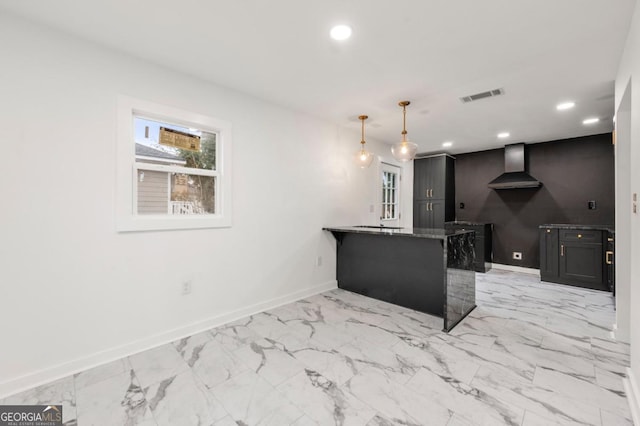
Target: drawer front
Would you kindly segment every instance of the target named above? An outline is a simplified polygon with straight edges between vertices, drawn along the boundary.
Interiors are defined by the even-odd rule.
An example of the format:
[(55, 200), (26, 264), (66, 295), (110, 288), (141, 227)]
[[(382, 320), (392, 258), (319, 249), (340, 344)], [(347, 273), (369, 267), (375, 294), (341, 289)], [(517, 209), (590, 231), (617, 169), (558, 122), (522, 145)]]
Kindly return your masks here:
[(602, 231), (584, 230), (560, 230), (560, 240), (570, 242), (596, 243), (601, 244), (602, 242)]

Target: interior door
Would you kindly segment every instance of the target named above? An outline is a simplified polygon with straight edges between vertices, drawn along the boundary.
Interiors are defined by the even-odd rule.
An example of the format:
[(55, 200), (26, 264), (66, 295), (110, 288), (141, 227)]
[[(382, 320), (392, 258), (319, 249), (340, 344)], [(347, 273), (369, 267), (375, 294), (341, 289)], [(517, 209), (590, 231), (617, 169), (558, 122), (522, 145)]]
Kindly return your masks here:
[(385, 163), (382, 163), (381, 168), (381, 216), (381, 224), (388, 227), (400, 227), (400, 185), (401, 171), (400, 167)]

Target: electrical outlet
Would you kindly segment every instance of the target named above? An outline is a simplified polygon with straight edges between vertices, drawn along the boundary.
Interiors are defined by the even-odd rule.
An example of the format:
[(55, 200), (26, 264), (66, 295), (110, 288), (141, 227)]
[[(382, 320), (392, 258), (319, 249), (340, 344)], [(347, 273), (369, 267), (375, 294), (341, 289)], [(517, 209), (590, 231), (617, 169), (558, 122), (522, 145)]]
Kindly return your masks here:
[(522, 253), (520, 252), (513, 252), (513, 259), (516, 260), (522, 260)]
[(191, 293), (192, 291), (192, 283), (189, 279), (189, 281), (184, 281), (182, 284), (182, 295), (187, 295)]
[(591, 210), (595, 210), (596, 208), (596, 201), (594, 200), (590, 200), (592, 201), (588, 201), (588, 209)]
[(318, 256), (316, 259), (316, 267), (321, 267), (322, 265), (322, 260), (323, 262), (322, 256)]

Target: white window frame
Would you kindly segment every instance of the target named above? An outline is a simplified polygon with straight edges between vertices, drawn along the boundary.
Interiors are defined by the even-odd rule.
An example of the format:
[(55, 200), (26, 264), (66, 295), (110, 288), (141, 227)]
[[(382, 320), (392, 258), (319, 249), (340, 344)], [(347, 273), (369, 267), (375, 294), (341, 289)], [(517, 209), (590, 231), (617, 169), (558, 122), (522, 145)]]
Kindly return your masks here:
[[(125, 96), (118, 96), (117, 172), (116, 226), (119, 232), (216, 228), (232, 227), (232, 176), (231, 172), (232, 156), (232, 128), (229, 122), (200, 114), (164, 105)], [(194, 169), (167, 165), (136, 162), (135, 151), (134, 116), (178, 125), (216, 134), (216, 170)], [(216, 213), (195, 215), (137, 214), (137, 178), (139, 170), (185, 173), (216, 177)]]
[[(380, 214), (379, 216), (382, 223), (396, 222), (399, 227), (402, 223), (401, 200), (401, 196), (402, 176), (404, 169), (401, 164), (395, 164), (390, 161), (383, 160), (379, 164), (378, 172), (377, 176), (378, 176), (376, 191), (378, 195)], [(393, 173), (396, 173), (395, 202), (395, 217), (391, 218), (384, 218), (384, 200), (381, 189), (384, 187), (382, 177), (384, 172), (385, 166), (389, 166), (398, 170)]]

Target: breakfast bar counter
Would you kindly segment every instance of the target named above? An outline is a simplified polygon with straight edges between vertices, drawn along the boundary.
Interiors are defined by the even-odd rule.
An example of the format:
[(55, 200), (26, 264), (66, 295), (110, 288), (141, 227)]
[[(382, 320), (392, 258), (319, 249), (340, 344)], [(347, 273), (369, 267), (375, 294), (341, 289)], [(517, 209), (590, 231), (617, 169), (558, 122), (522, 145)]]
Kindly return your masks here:
[(468, 230), (350, 226), (346, 227), (327, 227), (323, 229), (332, 233), (337, 241), (337, 280), (339, 288), (443, 318), (443, 330), (449, 331), (475, 308), (474, 232)]

